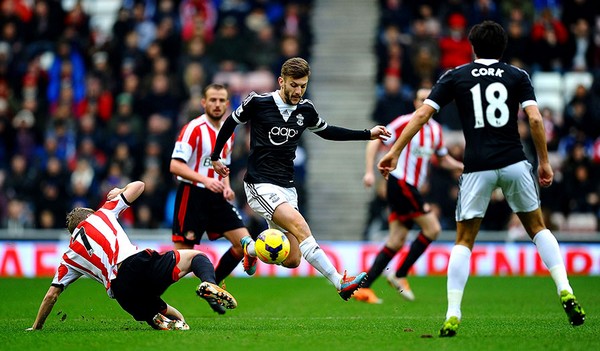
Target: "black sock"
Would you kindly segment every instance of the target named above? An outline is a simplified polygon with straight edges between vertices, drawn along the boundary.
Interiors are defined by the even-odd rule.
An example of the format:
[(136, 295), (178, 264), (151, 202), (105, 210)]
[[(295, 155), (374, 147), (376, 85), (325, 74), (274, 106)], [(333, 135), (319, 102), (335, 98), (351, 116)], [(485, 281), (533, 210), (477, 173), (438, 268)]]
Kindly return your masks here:
[(201, 281), (216, 284), (214, 267), (208, 257), (203, 254), (198, 254), (192, 259), (191, 266), (193, 272)]
[(385, 245), (380, 251), (376, 257), (373, 264), (367, 274), (368, 275), (363, 285), (366, 288), (370, 287), (373, 282), (379, 277), (388, 264), (393, 258), (397, 252), (390, 248)]
[(231, 273), (237, 266), (244, 256), (237, 258), (233, 253), (231, 247), (228, 251), (223, 254), (218, 263), (216, 269), (215, 267), (215, 272), (216, 282), (219, 283), (226, 277), (231, 274)]
[(412, 243), (409, 251), (404, 260), (398, 269), (396, 273), (396, 277), (406, 277), (409, 270), (417, 260), (423, 253), (427, 248), (432, 241), (420, 232), (417, 237)]

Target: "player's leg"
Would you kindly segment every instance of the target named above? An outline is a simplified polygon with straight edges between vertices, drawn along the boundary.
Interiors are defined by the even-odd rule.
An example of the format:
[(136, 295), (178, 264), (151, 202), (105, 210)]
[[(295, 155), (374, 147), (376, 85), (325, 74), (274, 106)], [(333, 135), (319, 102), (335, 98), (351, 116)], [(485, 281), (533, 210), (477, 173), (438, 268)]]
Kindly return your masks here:
[(322, 251), (312, 234), (307, 222), (297, 209), (293, 207), (288, 203), (281, 203), (275, 210), (273, 216), (273, 221), (281, 227), (285, 229), (296, 238), (299, 244), (299, 249), (303, 257), (316, 269), (334, 285), (344, 300), (350, 299), (355, 290), (359, 288), (366, 277), (365, 271), (354, 277), (347, 277), (345, 272), (342, 276), (337, 270), (323, 250)]
[[(218, 284), (233, 271), (244, 257), (244, 252), (241, 241), (245, 237), (250, 235), (248, 231), (245, 227), (238, 228), (224, 232), (223, 236), (230, 241), (232, 246), (222, 255), (215, 269), (216, 280)], [(245, 271), (246, 267), (244, 267)]]
[(201, 222), (201, 212), (196, 207), (198, 191), (194, 186), (183, 182), (178, 185), (175, 202), (172, 229), (172, 240), (176, 250), (193, 249), (196, 244), (199, 244), (201, 236), (205, 228), (200, 228)]
[(364, 282), (361, 288), (357, 290), (353, 296), (356, 300), (371, 303), (380, 303), (383, 301), (377, 297), (375, 293), (370, 287), (381, 274), (404, 244), (406, 236), (408, 232), (408, 228), (399, 221), (397, 217), (393, 217), (393, 212), (390, 216), (389, 225), (389, 234), (383, 246), (376, 256), (372, 265), (367, 273), (367, 277)]
[(470, 272), (470, 263), (471, 251), (490, 200), (492, 192), (497, 186), (497, 174), (493, 171), (478, 172), (468, 173), (461, 175), (459, 193), (456, 210), (457, 232), (456, 240), (451, 252), (447, 270), (447, 298), (448, 304), (445, 321), (440, 331), (440, 337), (455, 336), (462, 316), (461, 309), (462, 298)]
[(402, 297), (409, 301), (414, 301), (415, 297), (411, 289), (407, 279), (408, 272), (419, 258), (425, 252), (428, 247), (438, 236), (441, 230), (441, 226), (436, 216), (432, 213), (426, 213), (414, 218), (414, 222), (420, 226), (421, 230), (411, 244), (409, 250), (400, 263), (397, 270), (392, 274), (388, 275), (388, 282), (397, 289)]
[(111, 289), (114, 297), (122, 308), (133, 316), (137, 321), (146, 321), (152, 328), (164, 330), (188, 330), (189, 326), (185, 322), (182, 314), (162, 300), (160, 296), (178, 278), (173, 276), (176, 259), (175, 254), (167, 253), (163, 255), (151, 250), (144, 250), (126, 259), (120, 264), (117, 278), (111, 280)]
[(197, 288), (196, 293), (201, 297), (209, 302), (214, 301), (227, 308), (232, 309), (238, 306), (234, 297), (228, 292), (217, 285), (215, 278), (214, 267), (206, 255), (200, 251), (196, 250), (181, 250), (179, 251), (173, 251), (176, 255), (176, 269), (172, 273), (177, 275), (177, 280), (188, 274), (189, 272), (193, 272), (202, 282)]
[(533, 241), (542, 260), (549, 271), (557, 289), (558, 294), (571, 324), (575, 326), (583, 324), (585, 319), (585, 313), (573, 294), (573, 290), (569, 283), (567, 274), (558, 242), (552, 233), (544, 224), (535, 177), (532, 172), (532, 166), (524, 161), (501, 169), (501, 179), (503, 191), (512, 210), (517, 214), (529, 236)]
[[(287, 258), (282, 262), (282, 266), (289, 268), (295, 268), (301, 263), (301, 255), (298, 240), (284, 228), (276, 224), (273, 220), (273, 215), (276, 208), (285, 203), (297, 207), (297, 198), (295, 189), (291, 188), (283, 188), (267, 183), (256, 184), (248, 183), (244, 183), (244, 187), (248, 205), (253, 211), (262, 217), (267, 221), (269, 228), (277, 229), (281, 231), (287, 236), (290, 243), (290, 252)], [(255, 272), (256, 261), (255, 242), (249, 235), (241, 239), (244, 255), (244, 264), (246, 273), (251, 275)]]
[(223, 254), (216, 266), (215, 271), (217, 284), (219, 283), (235, 269), (244, 256), (243, 248), (241, 242), (242, 238), (250, 235), (248, 231), (245, 227), (242, 218), (237, 209), (220, 194), (204, 191), (203, 195), (206, 201), (201, 205), (204, 208), (203, 213), (206, 213), (205, 224), (207, 235), (210, 240), (215, 240), (223, 236), (231, 243), (231, 247)]

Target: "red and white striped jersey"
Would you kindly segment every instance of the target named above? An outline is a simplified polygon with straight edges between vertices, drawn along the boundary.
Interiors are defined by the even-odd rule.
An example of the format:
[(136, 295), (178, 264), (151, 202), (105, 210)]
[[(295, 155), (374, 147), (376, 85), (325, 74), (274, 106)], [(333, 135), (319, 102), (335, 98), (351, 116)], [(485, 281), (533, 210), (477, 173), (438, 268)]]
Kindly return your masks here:
[[(210, 157), (219, 130), (214, 127), (208, 120), (205, 113), (186, 124), (181, 130), (176, 142), (172, 155), (172, 159), (181, 159), (194, 171), (205, 176), (220, 180), (223, 178), (214, 171)], [(221, 159), (224, 164), (229, 164), (231, 160), (231, 153), (233, 144), (234, 134), (225, 145), (221, 154)], [(179, 176), (176, 177), (180, 181), (191, 183), (199, 187), (205, 187), (203, 183), (192, 182)]]
[(84, 275), (94, 279), (104, 285), (109, 296), (114, 298), (110, 287), (111, 282), (117, 275), (117, 265), (128, 257), (140, 251), (136, 246), (132, 244), (117, 219), (122, 211), (129, 207), (122, 196), (117, 196), (114, 200), (105, 202), (103, 206), (78, 225), (71, 235), (68, 249), (63, 255), (61, 261), (51, 285), (65, 287)]
[[(448, 151), (443, 142), (442, 126), (431, 118), (417, 133), (411, 140), (403, 150), (399, 158), (396, 169), (391, 172), (393, 176), (414, 186), (418, 189), (425, 183), (428, 173), (430, 158), (434, 153), (441, 157), (447, 155)], [(412, 117), (412, 113), (396, 117), (387, 127), (392, 134), (385, 144), (391, 146), (397, 139)]]

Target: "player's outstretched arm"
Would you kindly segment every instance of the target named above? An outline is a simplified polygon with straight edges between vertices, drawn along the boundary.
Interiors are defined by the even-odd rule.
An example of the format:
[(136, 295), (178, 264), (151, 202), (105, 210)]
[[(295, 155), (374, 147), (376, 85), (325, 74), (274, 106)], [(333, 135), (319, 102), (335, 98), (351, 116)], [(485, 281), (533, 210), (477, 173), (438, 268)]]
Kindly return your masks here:
[(38, 313), (32, 327), (26, 329), (29, 331), (34, 330), (38, 330), (42, 329), (45, 322), (48, 316), (51, 312), (54, 306), (63, 290), (64, 289), (54, 286), (50, 286), (39, 308)]
[(118, 195), (122, 194), (126, 201), (130, 203), (136, 200), (143, 192), (145, 188), (145, 184), (141, 181), (134, 181), (121, 188), (114, 188), (107, 194), (107, 198), (109, 201), (115, 199)]
[(524, 107), (524, 111), (528, 117), (532, 139), (534, 143), (539, 162), (538, 173), (539, 182), (542, 187), (547, 187), (551, 185), (553, 180), (553, 171), (549, 161), (543, 119), (536, 104)]

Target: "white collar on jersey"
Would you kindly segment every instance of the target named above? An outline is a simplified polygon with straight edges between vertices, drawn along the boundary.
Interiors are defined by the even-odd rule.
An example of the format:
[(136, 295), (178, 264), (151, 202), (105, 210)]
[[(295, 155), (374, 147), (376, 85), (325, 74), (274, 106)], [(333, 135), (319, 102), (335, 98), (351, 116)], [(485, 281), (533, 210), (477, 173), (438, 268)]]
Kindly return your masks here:
[(479, 58), (481, 59), (476, 59), (474, 62), (488, 66), (495, 63), (499, 62), (499, 60), (495, 59), (483, 59)]
[(285, 122), (287, 122), (291, 114), (297, 107), (297, 105), (291, 105), (284, 102), (280, 95), (278, 91), (275, 91), (271, 93), (278, 108)]

